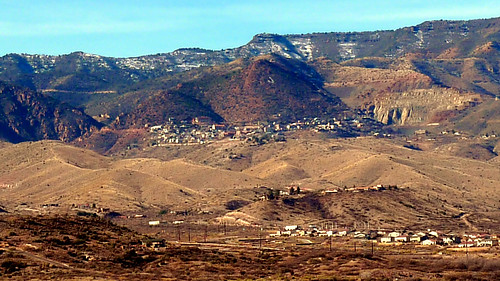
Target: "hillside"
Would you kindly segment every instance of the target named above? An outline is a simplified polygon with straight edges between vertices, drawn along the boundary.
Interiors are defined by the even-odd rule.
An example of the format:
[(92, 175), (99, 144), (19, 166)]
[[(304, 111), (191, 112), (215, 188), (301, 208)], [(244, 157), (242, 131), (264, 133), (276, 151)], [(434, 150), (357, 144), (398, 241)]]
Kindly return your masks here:
[(6, 140), (12, 142), (28, 141), (46, 139), (56, 139), (66, 141), (70, 141), (98, 130), (102, 125), (83, 112), (68, 105), (47, 97), (28, 89), (8, 85), (0, 81), (0, 139)]
[[(161, 148), (141, 150), (143, 154), (165, 157), (165, 161), (147, 157), (116, 160), (79, 148), (74, 148), (58, 142), (24, 143), (1, 148), (1, 160), (4, 164), (0, 173), (2, 188), (0, 203), (8, 211), (26, 211), (36, 209), (44, 213), (43, 204), (58, 204), (51, 212), (69, 211), (76, 206), (94, 206), (127, 213), (144, 212), (156, 213), (162, 209), (183, 211), (207, 212), (202, 217), (206, 220), (245, 224), (304, 224), (324, 221), (337, 222), (347, 226), (359, 221), (385, 228), (404, 227), (416, 228), (445, 227), (453, 230), (465, 227), (459, 214), (468, 213), (468, 222), (478, 228), (496, 228), (500, 219), (496, 187), (500, 181), (497, 157), (486, 160), (476, 160), (449, 155), (447, 148), (425, 151), (413, 150), (382, 139), (364, 138), (341, 140), (329, 140), (311, 136), (290, 140), (284, 143), (271, 143), (259, 146), (236, 142), (225, 145), (215, 143), (201, 148), (180, 146), (176, 150)], [(260, 197), (267, 194), (271, 188), (288, 191), (289, 186), (301, 186), (303, 195), (286, 196), (273, 200), (261, 201)], [(380, 185), (391, 188), (381, 191), (353, 192), (347, 188)], [(322, 195), (319, 191), (327, 189), (339, 192)], [(227, 157), (231, 154), (242, 155), (237, 159)]]
[(316, 84), (319, 79), (316, 73), (306, 65), (297, 61), (285, 59), (279, 56), (272, 55), (237, 61), (220, 67), (209, 68), (202, 72), (198, 78), (180, 84), (175, 88), (165, 92), (161, 92), (142, 103), (131, 113), (120, 118), (118, 126), (124, 128), (142, 126), (146, 124), (164, 124), (169, 117), (187, 120), (201, 116), (210, 117), (213, 121), (240, 122), (276, 120), (295, 120), (306, 117), (341, 116), (347, 109), (338, 98), (326, 91)]
[[(0, 159), (4, 164), (0, 172), (0, 180), (4, 192), (0, 201), (8, 205), (12, 208), (24, 202), (32, 206), (40, 206), (44, 204), (61, 204), (66, 209), (72, 205), (95, 205), (121, 211), (136, 211), (145, 208), (150, 208), (154, 205), (166, 207), (184, 209), (196, 206), (216, 210), (223, 208), (224, 201), (234, 195), (226, 192), (235, 188), (250, 188), (252, 184), (263, 183), (258, 179), (245, 175), (177, 161), (160, 163), (152, 160), (140, 159), (114, 161), (91, 151), (72, 147), (59, 142), (46, 141), (31, 143), (22, 143), (2, 149)], [(192, 178), (192, 175), (210, 175), (211, 181), (204, 178)], [(223, 184), (218, 180), (224, 179)]]

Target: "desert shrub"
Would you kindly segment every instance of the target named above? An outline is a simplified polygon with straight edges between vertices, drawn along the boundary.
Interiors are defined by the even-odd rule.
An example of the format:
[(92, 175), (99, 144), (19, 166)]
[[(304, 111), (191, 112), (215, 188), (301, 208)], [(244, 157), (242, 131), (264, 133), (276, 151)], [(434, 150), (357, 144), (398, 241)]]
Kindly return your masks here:
[(225, 205), (228, 210), (235, 210), (243, 207), (251, 203), (245, 200), (229, 200)]
[(454, 272), (452, 273), (451, 273), (445, 277), (445, 280), (454, 281), (466, 281), (484, 280), (484, 279), (476, 277), (473, 273), (469, 272)]
[(78, 233), (76, 236), (77, 239), (87, 240), (88, 238), (87, 234), (83, 233)]
[(93, 213), (82, 211), (78, 211), (77, 214), (77, 216), (90, 217), (96, 217), (97, 215)]
[(294, 206), (296, 201), (295, 199), (288, 198), (284, 198), (283, 201), (283, 203), (290, 206)]
[(76, 239), (75, 241), (74, 239), (73, 245), (82, 245), (86, 243), (86, 240), (82, 239)]
[(492, 259), (480, 257), (466, 257), (450, 260), (442, 260), (438, 265), (442, 268), (447, 268), (459, 270), (479, 271), (486, 272), (500, 271), (500, 259)]
[(0, 265), (3, 269), (4, 273), (8, 274), (11, 273), (15, 272), (27, 267), (27, 266), (25, 263), (17, 261), (9, 260), (2, 262), (2, 264)]
[(486, 261), (485, 259), (482, 270), (488, 272), (496, 271), (500, 271), (500, 260), (498, 259), (487, 259)]
[(130, 250), (116, 258), (114, 262), (120, 263), (122, 267), (126, 268), (130, 268), (139, 267), (143, 265), (149, 261), (148, 259), (145, 259), (137, 254), (134, 250)]

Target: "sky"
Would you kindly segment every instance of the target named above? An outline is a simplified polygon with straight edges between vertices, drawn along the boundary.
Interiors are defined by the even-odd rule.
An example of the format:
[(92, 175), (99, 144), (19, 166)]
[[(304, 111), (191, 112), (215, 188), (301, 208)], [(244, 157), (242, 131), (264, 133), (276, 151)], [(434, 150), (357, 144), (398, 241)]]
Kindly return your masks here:
[(195, 47), (217, 50), (239, 47), (250, 41), (255, 34), (262, 33), (297, 34), (319, 32), (338, 32), (369, 31), (395, 29), (418, 24), (428, 20), (461, 20), (500, 17), (500, 3), (496, 0), (475, 1), (451, 0), (416, 1), (412, 0), (379, 0), (375, 1), (299, 0), (232, 0), (56, 0), (0, 0), (0, 56), (10, 53), (20, 53), (58, 55), (77, 51), (115, 57), (132, 57), (150, 54), (170, 52), (180, 48)]

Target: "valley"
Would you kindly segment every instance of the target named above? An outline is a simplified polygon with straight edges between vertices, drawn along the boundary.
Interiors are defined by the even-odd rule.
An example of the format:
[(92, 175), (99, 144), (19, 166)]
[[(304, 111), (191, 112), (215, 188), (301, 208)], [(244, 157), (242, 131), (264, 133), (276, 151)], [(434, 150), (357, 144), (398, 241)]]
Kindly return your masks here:
[[(481, 229), (497, 228), (500, 198), (495, 190), (498, 183), (498, 156), (468, 158), (454, 155), (453, 142), (432, 148), (414, 149), (419, 145), (417, 136), (411, 146), (405, 139), (368, 137), (348, 138), (325, 138), (325, 133), (312, 131), (285, 132), (286, 141), (275, 141), (259, 144), (237, 139), (194, 145), (171, 145), (130, 148), (125, 156), (102, 156), (92, 151), (53, 141), (45, 141), (10, 145), (1, 150), (3, 167), (0, 173), (0, 180), (3, 185), (0, 201), (6, 210), (37, 210), (43, 213), (45, 204), (54, 204), (59, 207), (46, 209), (57, 213), (76, 212), (75, 206), (93, 206), (130, 215), (137, 212), (159, 212), (163, 210), (184, 211), (207, 214), (205, 220), (240, 219), (241, 223), (262, 225), (307, 224), (325, 220), (341, 222), (347, 226), (360, 221), (381, 227), (442, 226), (445, 219), (452, 230), (462, 227), (460, 219), (452, 219), (461, 213), (471, 214), (469, 221)], [(290, 187), (301, 187), (302, 196), (262, 201), (261, 197), (273, 190), (289, 193)], [(350, 193), (349, 188), (378, 185), (402, 187), (396, 191)], [(226, 205), (236, 200), (240, 206), (237, 210), (228, 210)], [(328, 198), (321, 194), (328, 190), (338, 190)], [(468, 140), (472, 147), (478, 140)]]
[(345, 33), (333, 32), (295, 35), (257, 34), (244, 46), (221, 50), (189, 48), (159, 54), (128, 58), (116, 58), (78, 52), (65, 55), (10, 54), (0, 57), (0, 276), (14, 280), (58, 278), (68, 280), (228, 280), (264, 279), (281, 280), (495, 280), (500, 276), (499, 246), (500, 224), (500, 120), (500, 18), (463, 21), (432, 21), (395, 30)]

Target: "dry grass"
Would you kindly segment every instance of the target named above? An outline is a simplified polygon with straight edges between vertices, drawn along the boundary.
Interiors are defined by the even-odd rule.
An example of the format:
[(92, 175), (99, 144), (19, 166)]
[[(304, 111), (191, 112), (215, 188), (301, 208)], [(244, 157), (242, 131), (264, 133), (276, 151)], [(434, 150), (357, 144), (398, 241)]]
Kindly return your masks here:
[[(238, 210), (246, 215), (254, 218), (253, 222), (287, 224), (302, 222), (327, 220), (349, 225), (355, 221), (383, 227), (412, 226), (426, 228), (436, 226), (463, 229), (464, 221), (452, 217), (462, 212), (470, 213), (469, 221), (477, 227), (495, 228), (499, 219), (500, 195), (495, 191), (500, 181), (500, 166), (494, 161), (481, 161), (447, 155), (439, 152), (410, 150), (391, 140), (368, 138), (337, 140), (324, 139), (314, 134), (301, 133), (291, 136), (286, 143), (272, 143), (260, 146), (235, 142), (196, 147), (146, 150), (137, 155), (143, 157), (121, 160), (101, 156), (93, 152), (76, 148), (57, 142), (22, 143), (1, 149), (0, 183), (13, 184), (14, 188), (6, 189), (0, 194), (0, 200), (10, 211), (23, 202), (34, 208), (47, 203), (57, 203), (67, 209), (71, 204), (95, 204), (123, 212), (137, 212), (144, 208), (184, 210), (188, 209), (209, 211), (218, 215), (233, 211), (226, 208), (226, 203), (234, 199), (252, 203)], [(258, 197), (265, 192), (255, 186), (285, 189), (288, 185), (299, 185), (303, 190), (340, 189), (355, 186), (371, 186), (379, 184), (410, 188), (380, 192), (342, 193), (326, 196), (315, 196), (313, 201), (291, 196), (293, 200), (300, 199), (296, 205), (283, 203), (282, 198), (276, 202), (258, 202)], [(244, 155), (239, 159), (228, 158), (231, 154)], [(152, 159), (153, 155), (165, 160)]]

